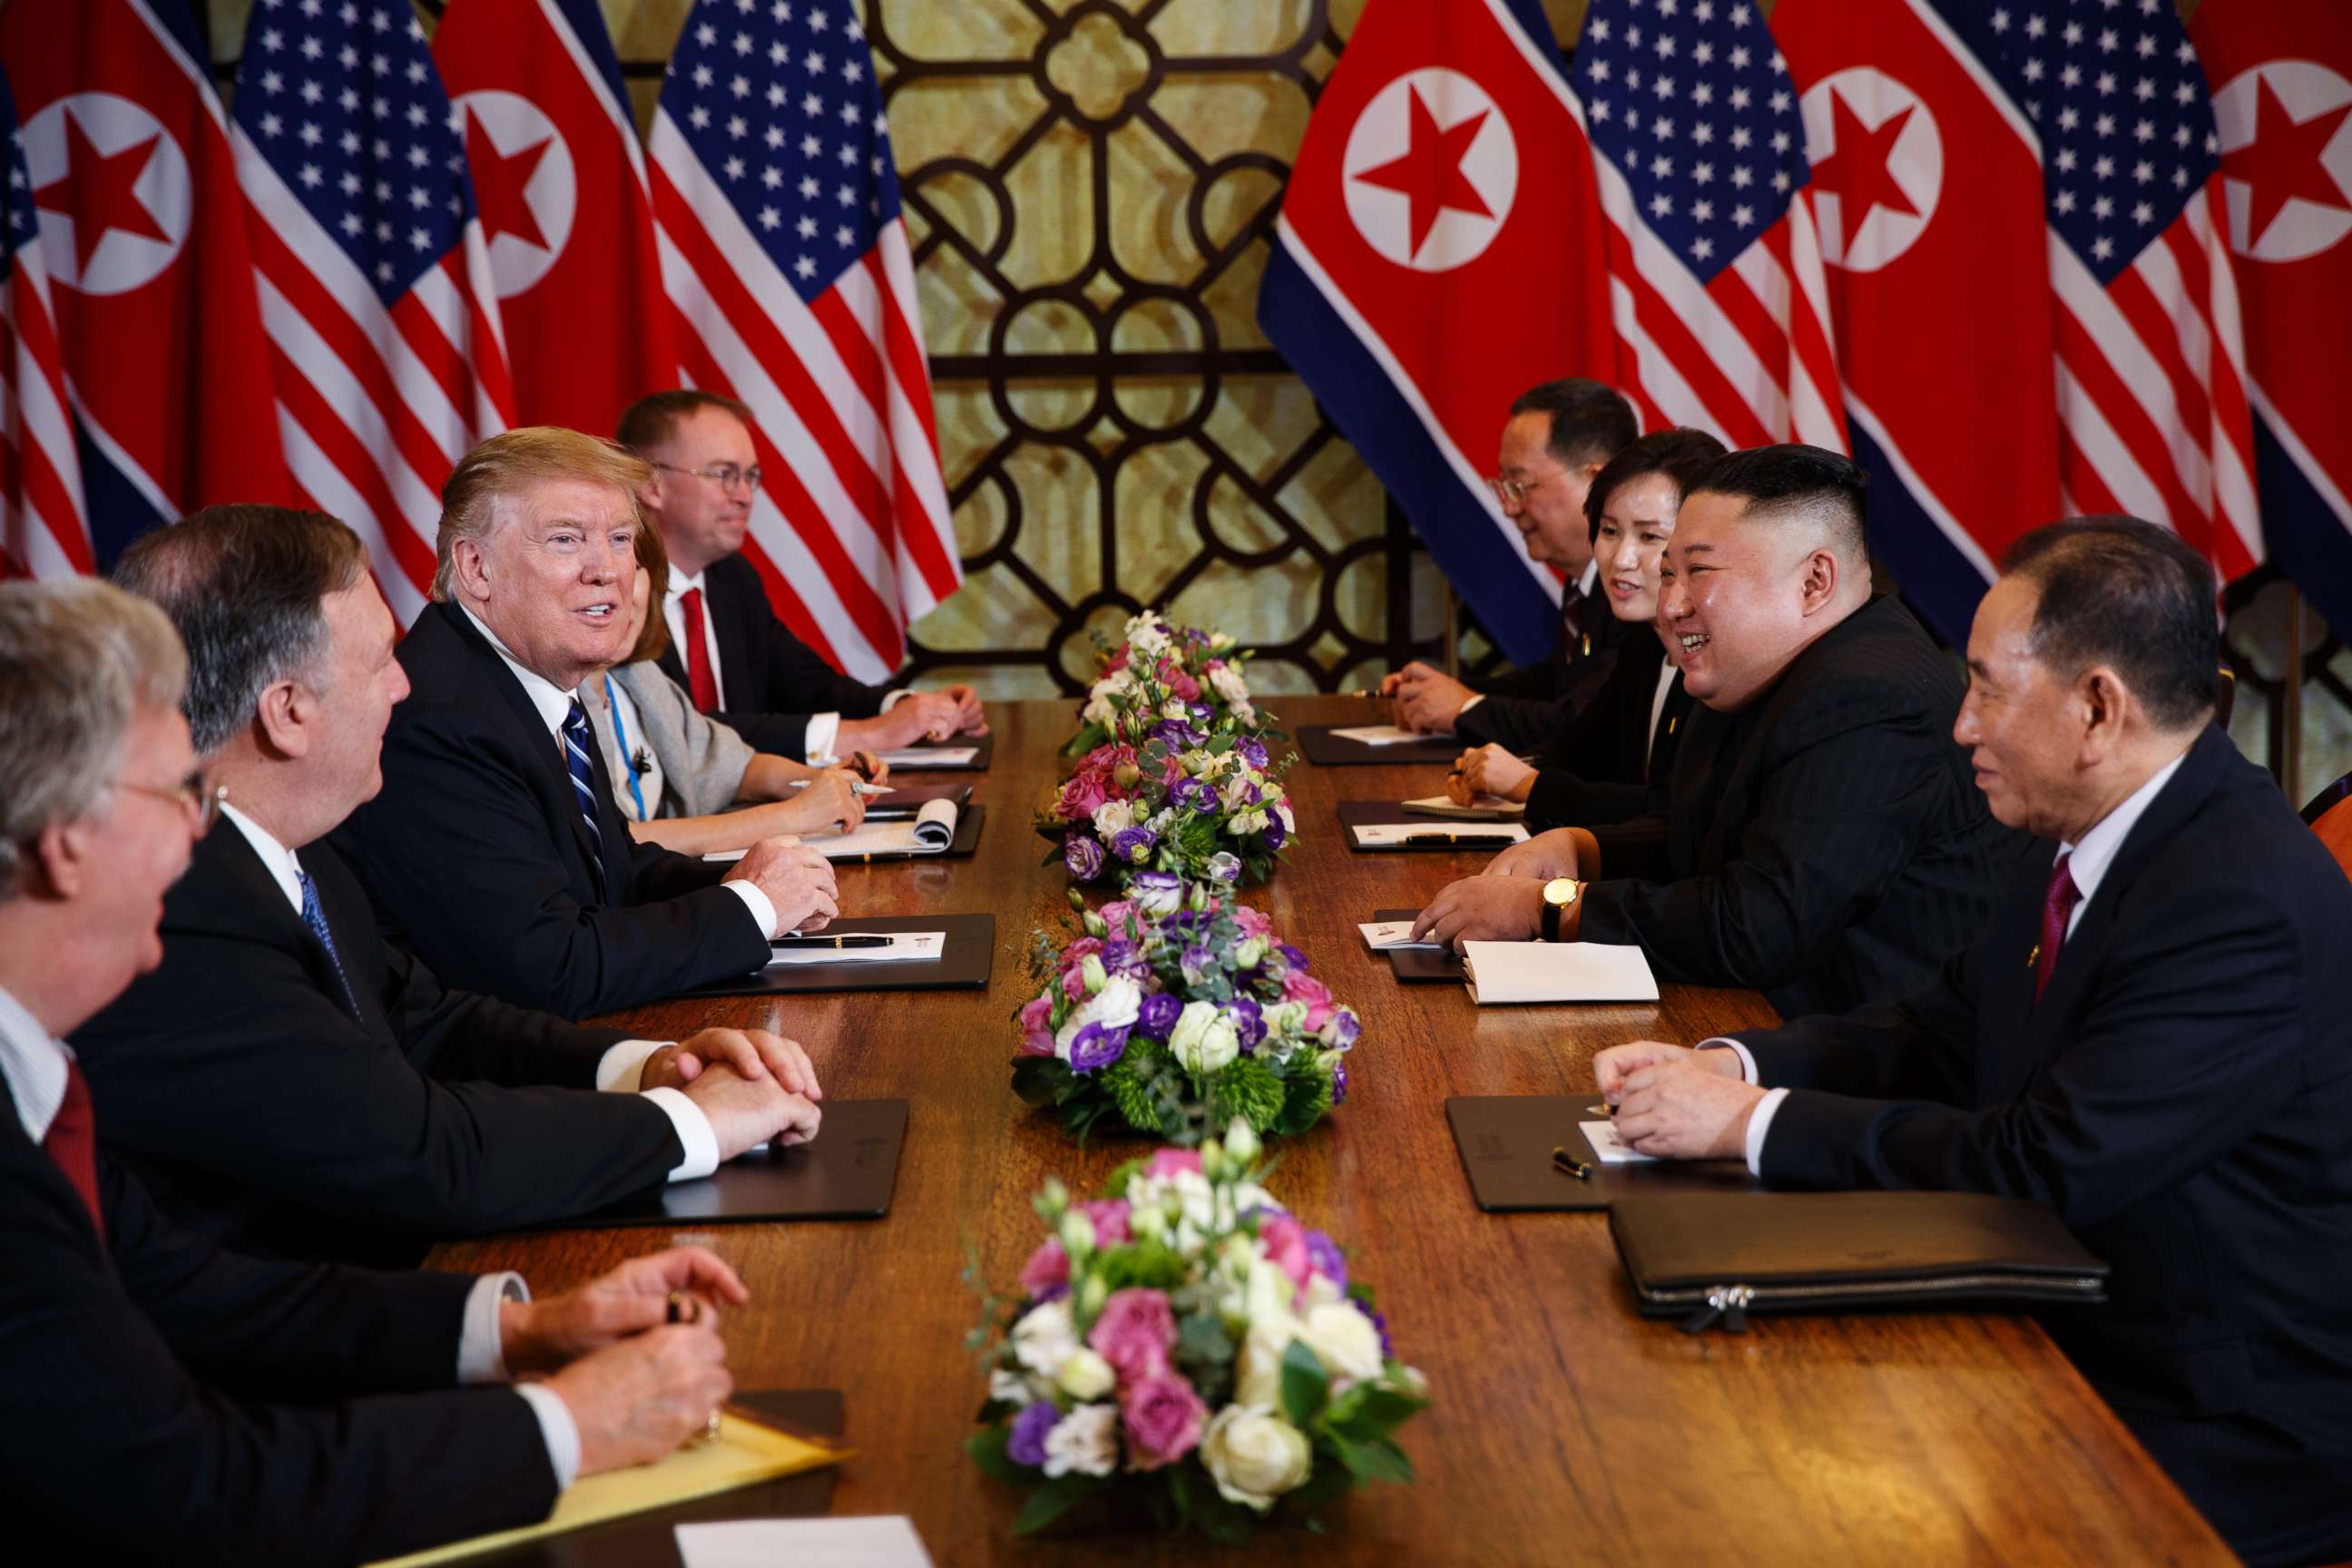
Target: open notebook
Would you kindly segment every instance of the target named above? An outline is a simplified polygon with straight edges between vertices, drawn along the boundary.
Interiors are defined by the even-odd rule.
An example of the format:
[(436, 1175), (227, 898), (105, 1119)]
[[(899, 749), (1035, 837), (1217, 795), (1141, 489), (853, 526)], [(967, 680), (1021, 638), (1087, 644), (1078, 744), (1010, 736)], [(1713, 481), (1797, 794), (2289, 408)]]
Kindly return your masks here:
[[(828, 836), (806, 835), (802, 841), (829, 858), (851, 858), (872, 855), (906, 856), (945, 854), (954, 842), (961, 813), (955, 800), (943, 798), (924, 802), (909, 820), (867, 821), (850, 833)], [(742, 858), (743, 850), (713, 853), (703, 858), (709, 860), (731, 862)]]
[(1639, 946), (1585, 942), (1471, 942), (1464, 943), (1464, 970), (1472, 999), (1480, 1005), (1653, 1001), (1660, 998), (1656, 982)]

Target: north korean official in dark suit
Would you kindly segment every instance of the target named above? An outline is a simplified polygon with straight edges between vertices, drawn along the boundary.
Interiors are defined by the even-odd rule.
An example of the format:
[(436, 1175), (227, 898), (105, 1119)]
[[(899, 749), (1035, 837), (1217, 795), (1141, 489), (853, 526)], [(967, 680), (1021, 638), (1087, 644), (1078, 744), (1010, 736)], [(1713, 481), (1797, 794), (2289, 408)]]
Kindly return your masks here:
[(1422, 912), (1420, 927), (1447, 940), (1536, 938), (1640, 944), (1661, 979), (1760, 989), (1783, 1016), (1895, 999), (1917, 987), (1981, 928), (2024, 838), (1995, 821), (1948, 738), (1963, 690), (1955, 667), (1897, 601), (1873, 596), (1864, 534), (1864, 474), (1849, 459), (1815, 447), (1780, 445), (1719, 458), (1685, 499), (1664, 559), (1662, 619), (1682, 651), (1684, 682), (1699, 704), (1685, 724), (1664, 812), (1612, 826), (1556, 828), (1505, 851), (1483, 876), (1451, 884)]
[(669, 559), (670, 575), (662, 608), (669, 636), (660, 668), (690, 694), (698, 709), (735, 729), (758, 750), (813, 763), (987, 731), (982, 706), (971, 687), (953, 684), (935, 692), (873, 685), (842, 673), (779, 619), (756, 568), (741, 555), (763, 477), (747, 406), (732, 399), (690, 388), (652, 394), (625, 410), (618, 428), (619, 442), (648, 461), (655, 472), (640, 497), (646, 519), (660, 533)]
[(672, 1295), (740, 1305), (749, 1297), (726, 1264), (693, 1248), (640, 1258), (568, 1295), (533, 1303), (518, 1276), (394, 1273), (249, 1258), (169, 1224), (100, 1144), (106, 1124), (63, 1037), (158, 960), (162, 899), (215, 812), (178, 707), (186, 667), (170, 625), (157, 609), (102, 583), (0, 583), (0, 1491), (15, 1562), (347, 1564), (541, 1521), (572, 1478), (654, 1460), (699, 1428), (731, 1388), (713, 1314), (663, 1327)]
[(2037, 837), (1980, 933), (1936, 979), (1895, 1005), (1804, 1018), (1693, 1053), (1649, 1041), (1602, 1053), (1596, 1069), (1627, 1141), (1659, 1156), (1741, 1157), (1772, 1186), (1978, 1191), (2047, 1203), (2113, 1270), (2106, 1306), (2048, 1315), (2057, 1342), (2235, 1549), (2254, 1564), (2334, 1562), (2352, 1554), (2352, 885), (2273, 784), (2210, 721), (2219, 648), (2210, 570), (2169, 531), (2127, 519), (2083, 519), (2025, 535), (1978, 611), (1969, 645), (1970, 692), (1955, 731), (1997, 816)]
[(163, 607), (188, 652), (192, 679), (184, 708), (210, 785), (226, 789), (223, 830), (205, 836), (164, 902), (163, 963), (73, 1034), (72, 1043), (107, 1121), (107, 1142), (173, 1221), (237, 1248), (301, 1258), (413, 1265), (431, 1240), (578, 1216), (667, 1179), (691, 1179), (772, 1136), (797, 1142), (816, 1131), (815, 1077), (799, 1046), (769, 1034), (705, 1029), (679, 1046), (639, 1040), (443, 986), (425, 964), (382, 942), (365, 893), (321, 837), (380, 786), (378, 758), (386, 721), (408, 687), (394, 652), (396, 629), (355, 534), (330, 517), (271, 506), (215, 507), (140, 540), (116, 566), (116, 582)]
[(635, 1005), (763, 965), (773, 936), (820, 926), (836, 913), (834, 873), (820, 854), (788, 838), (760, 841), (731, 868), (635, 842), (620, 814), (577, 687), (625, 655), (639, 491), (652, 477), (645, 463), (609, 443), (572, 431), (539, 426), (507, 431), (469, 452), (445, 484), (435, 593), (397, 651), (412, 693), (393, 716), (382, 752), (383, 791), (337, 828), (332, 842), (363, 883), (391, 942), (425, 962), (446, 984), (572, 1017)]
[(1504, 514), (1522, 533), (1529, 560), (1556, 568), (1564, 575), (1561, 636), (1550, 658), (1536, 666), (1465, 683), (1418, 659), (1383, 679), (1381, 694), (1392, 698), (1397, 724), (1433, 733), (1454, 732), (1470, 745), (1498, 743), (1517, 753), (1543, 750), (1599, 690), (1628, 635), (1598, 587), (1599, 574), (1586, 523), (1590, 487), (1607, 462), (1634, 439), (1637, 427), (1630, 405), (1617, 390), (1587, 378), (1565, 378), (1532, 387), (1513, 402), (1501, 438), (1497, 476), (1487, 481)]

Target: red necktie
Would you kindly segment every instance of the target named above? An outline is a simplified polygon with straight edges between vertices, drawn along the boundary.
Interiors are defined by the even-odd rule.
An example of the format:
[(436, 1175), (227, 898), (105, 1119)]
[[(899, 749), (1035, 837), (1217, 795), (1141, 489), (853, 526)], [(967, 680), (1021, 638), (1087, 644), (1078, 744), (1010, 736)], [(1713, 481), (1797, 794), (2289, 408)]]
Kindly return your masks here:
[(685, 663), (688, 670), (690, 693), (698, 710), (708, 713), (717, 709), (719, 700), (706, 640), (701, 589), (686, 589), (679, 601), (685, 633)]
[(2041, 940), (2035, 951), (2035, 976), (2034, 997), (2037, 1005), (2050, 978), (2066, 933), (2069, 918), (2082, 896), (2072, 876), (2068, 863), (2072, 855), (2061, 854), (2054, 864), (2045, 897)]
[(68, 1058), (66, 1094), (42, 1142), (43, 1148), (79, 1194), (89, 1208), (101, 1241), (104, 1236), (104, 1221), (99, 1193), (95, 1162), (96, 1142), (91, 1102), (79, 1066)]

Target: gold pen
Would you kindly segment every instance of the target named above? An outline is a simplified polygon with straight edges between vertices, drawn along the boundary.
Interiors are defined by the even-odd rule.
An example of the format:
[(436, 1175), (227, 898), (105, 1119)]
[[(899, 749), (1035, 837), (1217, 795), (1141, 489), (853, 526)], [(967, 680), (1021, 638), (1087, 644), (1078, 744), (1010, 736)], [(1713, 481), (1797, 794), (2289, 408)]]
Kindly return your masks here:
[(1552, 1152), (1551, 1160), (1554, 1166), (1581, 1181), (1589, 1180), (1594, 1173), (1594, 1166), (1576, 1158), (1564, 1147), (1556, 1146)]

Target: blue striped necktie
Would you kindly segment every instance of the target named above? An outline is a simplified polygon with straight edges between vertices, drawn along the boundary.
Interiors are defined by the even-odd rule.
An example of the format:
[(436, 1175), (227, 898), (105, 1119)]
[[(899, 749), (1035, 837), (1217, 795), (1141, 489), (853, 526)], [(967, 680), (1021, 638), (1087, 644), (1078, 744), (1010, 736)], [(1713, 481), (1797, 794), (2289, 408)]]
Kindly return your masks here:
[(298, 868), (298, 879), (302, 900), (301, 919), (323, 947), (341, 989), (344, 1001), (355, 1020), (362, 1017), (342, 964), (313, 880), (307, 872)]
[(575, 696), (562, 728), (568, 771), (578, 808), (583, 819), (593, 852), (591, 863), (599, 900), (607, 898), (594, 774), (589, 747), (593, 744), (589, 723), (583, 705)]

